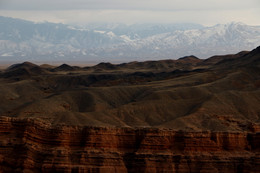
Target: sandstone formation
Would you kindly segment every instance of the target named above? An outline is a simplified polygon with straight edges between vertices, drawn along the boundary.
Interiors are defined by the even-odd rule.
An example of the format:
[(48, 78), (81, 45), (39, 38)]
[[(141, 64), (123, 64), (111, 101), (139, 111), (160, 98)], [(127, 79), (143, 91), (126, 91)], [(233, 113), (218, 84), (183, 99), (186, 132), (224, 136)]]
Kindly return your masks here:
[(21, 119), (2, 117), (0, 120), (0, 136), (1, 142), (0, 152), (1, 156), (0, 165), (1, 172), (19, 172), (23, 171), (30, 172), (122, 172), (207, 172), (260, 172), (260, 162), (259, 158), (260, 150), (259, 141), (260, 133), (234, 132), (212, 132), (208, 131), (200, 132), (188, 132), (154, 128), (118, 128), (86, 127), (64, 126), (66, 125), (53, 126), (38, 120), (30, 119)]

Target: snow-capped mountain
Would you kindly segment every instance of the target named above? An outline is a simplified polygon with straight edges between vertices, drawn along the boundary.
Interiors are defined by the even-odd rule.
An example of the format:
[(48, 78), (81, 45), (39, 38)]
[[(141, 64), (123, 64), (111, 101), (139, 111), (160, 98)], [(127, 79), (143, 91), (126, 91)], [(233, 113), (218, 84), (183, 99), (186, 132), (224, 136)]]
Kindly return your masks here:
[(35, 23), (27, 21), (16, 19), (0, 17), (0, 22), (1, 26), (0, 31), (0, 54), (3, 58), (7, 56), (10, 58), (35, 58), (44, 56), (48, 56), (52, 58), (59, 57), (63, 57), (69, 55), (85, 55), (87, 50), (100, 47), (105, 47), (109, 45), (113, 45), (114, 43), (119, 44), (125, 41), (121, 38), (116, 36), (112, 33), (109, 32), (105, 33), (97, 32), (93, 30), (80, 29), (70, 26), (62, 24), (46, 23)]
[(155, 35), (144, 39), (139, 39), (131, 42), (123, 43), (118, 46), (112, 50), (107, 51), (106, 53), (115, 54), (120, 50), (121, 55), (123, 54), (128, 57), (141, 57), (154, 59), (157, 58), (174, 58), (181, 57), (187, 55), (194, 55), (201, 58), (206, 58), (218, 54), (226, 54), (235, 53), (242, 50), (250, 50), (260, 45), (260, 27), (253, 26), (249, 26), (241, 23), (232, 23), (228, 24), (219, 24), (212, 27), (207, 27), (200, 29), (196, 29), (180, 31), (176, 31), (160, 34)]
[(47, 60), (66, 61), (80, 60), (93, 61), (125, 61), (154, 59), (177, 58), (192, 54), (201, 58), (205, 58), (217, 54), (222, 54), (235, 53), (241, 50), (250, 50), (260, 45), (260, 27), (254, 26), (250, 26), (240, 23), (221, 24), (210, 27), (204, 27), (198, 24), (135, 24), (130, 26), (122, 24), (90, 24), (83, 29), (78, 27), (61, 24), (49, 23), (35, 23), (23, 20), (4, 17), (0, 17), (0, 61), (7, 60), (11, 61), (20, 60), (39, 60), (43, 61)]
[(127, 35), (129, 38), (134, 39), (140, 39), (147, 38), (147, 37), (159, 34), (166, 33), (179, 30), (199, 29), (203, 28), (203, 26), (199, 24), (188, 23), (174, 24), (136, 24), (130, 25), (122, 24), (114, 23), (116, 24), (111, 23), (107, 24), (97, 24), (93, 23), (95, 24), (88, 24), (86, 27), (91, 30), (96, 30), (109, 32), (111, 31), (117, 35), (122, 36)]

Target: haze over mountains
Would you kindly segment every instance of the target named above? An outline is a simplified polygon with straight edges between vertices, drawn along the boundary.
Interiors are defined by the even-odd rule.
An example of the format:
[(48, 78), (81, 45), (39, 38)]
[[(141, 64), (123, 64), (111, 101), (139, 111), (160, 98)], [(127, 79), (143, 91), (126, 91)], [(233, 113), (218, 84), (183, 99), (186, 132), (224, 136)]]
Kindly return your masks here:
[(118, 62), (137, 60), (160, 59), (177, 58), (188, 55), (194, 55), (200, 58), (206, 58), (218, 54), (224, 54), (235, 53), (244, 50), (250, 50), (256, 47), (260, 44), (260, 26), (250, 26), (240, 23), (219, 24), (208, 28), (198, 24), (136, 24), (128, 26), (123, 24), (90, 24), (84, 29), (63, 24), (47, 23), (36, 23), (23, 20), (4, 17), (0, 17), (0, 22), (1, 26), (6, 26), (0, 28), (0, 61), (23, 61), (27, 60), (34, 61), (94, 61), (98, 62), (105, 61)]

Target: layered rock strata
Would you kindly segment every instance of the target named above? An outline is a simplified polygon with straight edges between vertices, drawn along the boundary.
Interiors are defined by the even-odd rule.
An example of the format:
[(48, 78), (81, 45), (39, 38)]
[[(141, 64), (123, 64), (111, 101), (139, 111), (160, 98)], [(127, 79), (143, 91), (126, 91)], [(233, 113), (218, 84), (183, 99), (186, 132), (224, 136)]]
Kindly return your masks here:
[(185, 172), (220, 172), (224, 173), (241, 172), (260, 172), (260, 132), (212, 132), (208, 131), (198, 132), (193, 132), (177, 131), (169, 129), (142, 128), (92, 127), (83, 127), (63, 125), (59, 125), (53, 126), (37, 119), (26, 119), (7, 117), (0, 117), (0, 171), (5, 172), (105, 172), (176, 172), (180, 173)]

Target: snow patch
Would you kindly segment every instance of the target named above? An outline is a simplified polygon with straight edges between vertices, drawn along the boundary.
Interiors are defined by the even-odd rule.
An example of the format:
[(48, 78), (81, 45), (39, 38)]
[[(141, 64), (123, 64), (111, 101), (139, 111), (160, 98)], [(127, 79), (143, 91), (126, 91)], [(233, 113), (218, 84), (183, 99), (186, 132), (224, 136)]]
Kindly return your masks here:
[(134, 41), (130, 39), (131, 38), (126, 35), (122, 35), (119, 37), (125, 40), (123, 41)]
[(76, 28), (72, 26), (67, 26), (68, 29), (80, 31), (88, 31), (88, 29), (78, 28)]
[(117, 36), (111, 31), (106, 34), (110, 37), (112, 37), (110, 38)]
[(106, 32), (107, 31), (94, 30), (95, 33), (105, 34)]
[(0, 56), (5, 57), (9, 57), (14, 55), (11, 53), (5, 53)]

